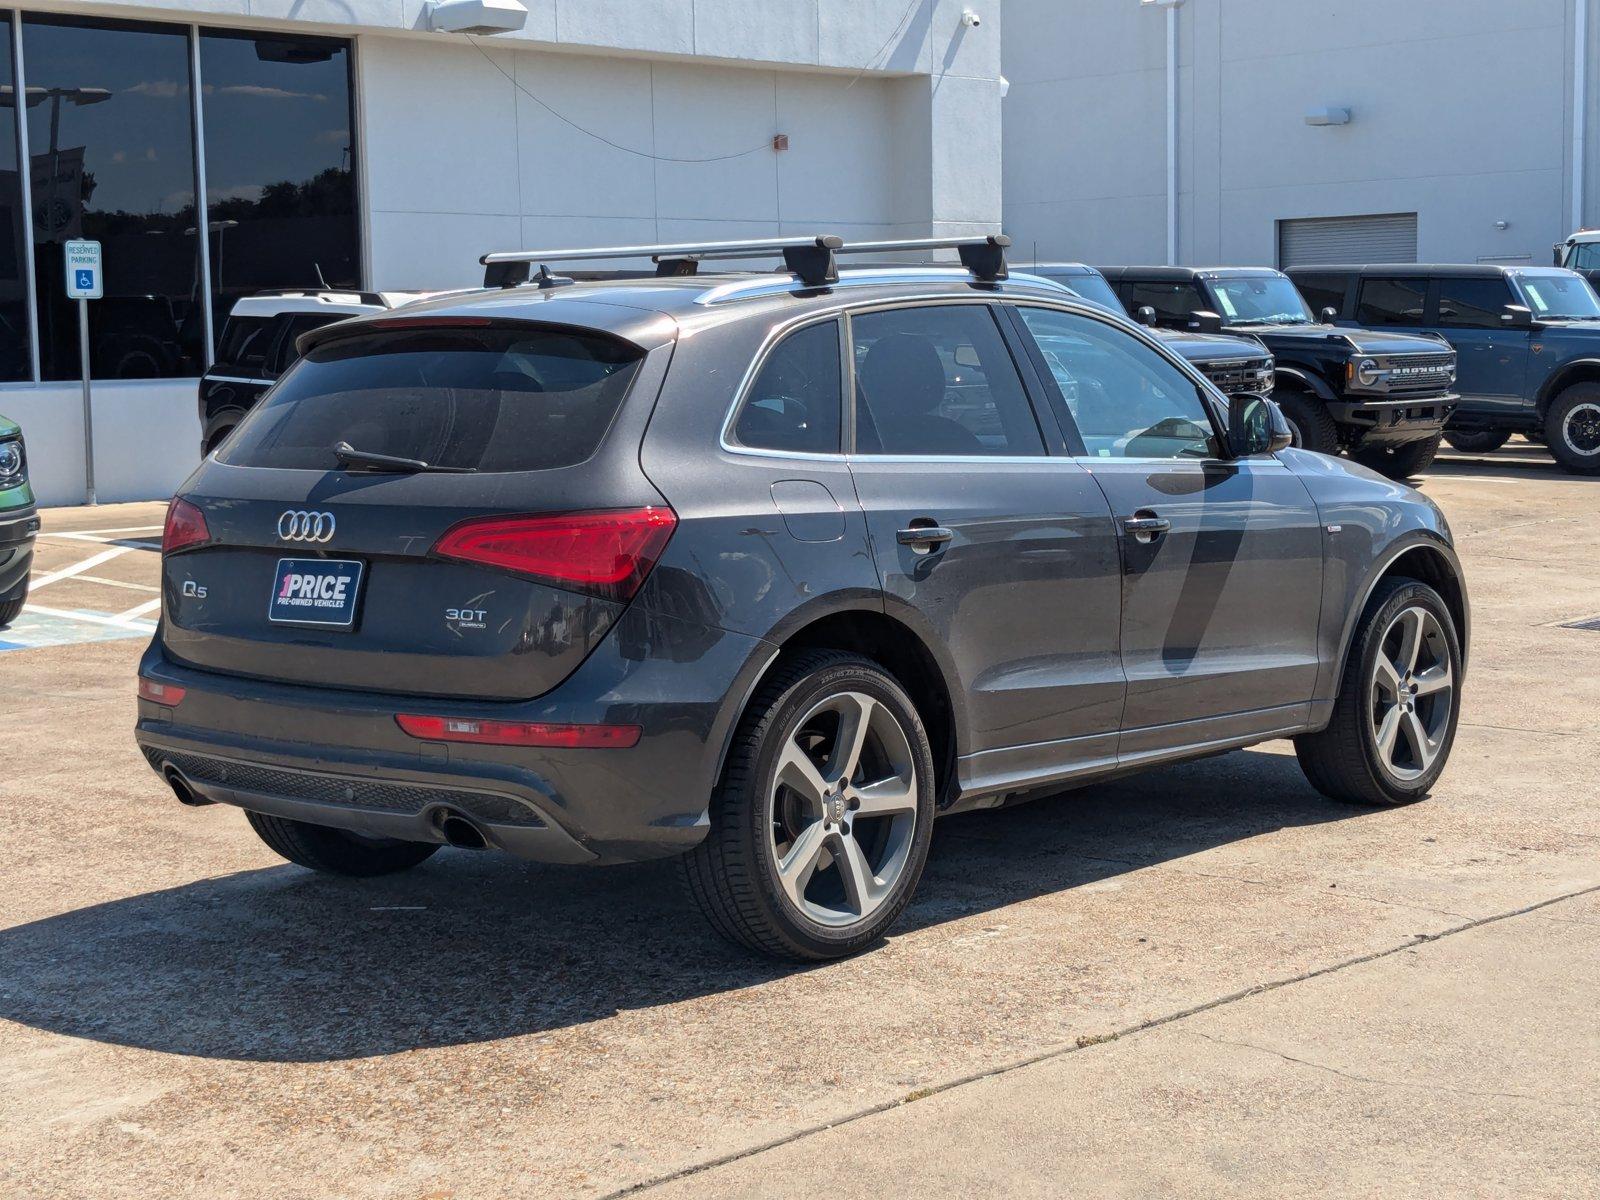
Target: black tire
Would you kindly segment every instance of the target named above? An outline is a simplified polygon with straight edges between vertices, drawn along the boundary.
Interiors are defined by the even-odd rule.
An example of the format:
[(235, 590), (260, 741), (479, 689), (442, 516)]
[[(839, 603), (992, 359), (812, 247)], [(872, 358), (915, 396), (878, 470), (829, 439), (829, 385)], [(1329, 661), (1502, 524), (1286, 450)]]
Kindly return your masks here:
[(0, 629), (7, 627), (20, 615), (25, 605), (27, 597), (27, 592), (25, 588), (20, 595), (12, 599), (0, 602)]
[(351, 877), (370, 877), (399, 872), (419, 865), (439, 849), (438, 845), (383, 838), (367, 838), (341, 830), (247, 810), (246, 815), (252, 828), (269, 847), (289, 861), (318, 872)]
[(1561, 392), (1551, 403), (1544, 422), (1543, 437), (1548, 449), (1559, 465), (1569, 472), (1586, 475), (1600, 474), (1600, 383), (1573, 384)]
[(1391, 446), (1383, 446), (1357, 450), (1353, 457), (1362, 464), (1396, 481), (1403, 481), (1421, 473), (1434, 461), (1440, 445), (1441, 435), (1437, 433), (1428, 439)]
[(1320, 399), (1314, 395), (1302, 392), (1286, 392), (1274, 391), (1273, 397), (1279, 404), (1292, 430), (1294, 447), (1331, 455), (1339, 454), (1338, 426)]
[(208, 439), (204, 449), (206, 455), (212, 454), (230, 434), (236, 426), (232, 425), (227, 425), (214, 432)]
[[(732, 942), (774, 957), (804, 962), (848, 957), (876, 941), (898, 919), (911, 898), (926, 860), (934, 814), (934, 760), (926, 731), (917, 710), (898, 682), (877, 663), (860, 655), (831, 650), (809, 650), (780, 662), (745, 709), (710, 809), (710, 830), (705, 841), (680, 859), (682, 880), (715, 931)], [(892, 716), (904, 738), (910, 766), (916, 771), (910, 835), (897, 838), (902, 865), (888, 892), (856, 923), (840, 927), (817, 922), (792, 900), (778, 883), (777, 780), (779, 755), (818, 705), (846, 693), (864, 693)], [(824, 867), (808, 878), (824, 884), (832, 867)]]
[(1510, 436), (1508, 432), (1489, 430), (1450, 430), (1445, 433), (1444, 437), (1451, 447), (1461, 452), (1478, 454), (1489, 453), (1499, 449), (1508, 441)]
[[(1405, 804), (1423, 798), (1436, 781), (1448, 761), (1459, 719), (1462, 661), (1458, 634), (1450, 611), (1436, 591), (1419, 581), (1399, 577), (1382, 580), (1368, 601), (1349, 653), (1331, 721), (1324, 730), (1295, 738), (1296, 753), (1306, 777), (1321, 794), (1341, 802), (1376, 806)], [(1415, 778), (1397, 779), (1381, 762), (1373, 719), (1374, 677), (1379, 656), (1397, 618), (1409, 609), (1421, 608), (1434, 616), (1442, 636), (1441, 657), (1448, 662), (1452, 683), (1448, 712), (1442, 719), (1436, 756)]]

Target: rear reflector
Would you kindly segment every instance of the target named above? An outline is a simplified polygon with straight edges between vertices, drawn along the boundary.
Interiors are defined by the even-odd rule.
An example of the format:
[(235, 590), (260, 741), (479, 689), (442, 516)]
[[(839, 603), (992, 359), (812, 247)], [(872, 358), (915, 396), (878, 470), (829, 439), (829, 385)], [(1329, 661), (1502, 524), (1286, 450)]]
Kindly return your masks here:
[(175, 685), (163, 684), (141, 676), (138, 681), (138, 698), (169, 707), (174, 707), (181, 703), (186, 695), (186, 689)]
[(435, 556), (503, 569), (618, 601), (630, 600), (652, 569), (675, 529), (676, 515), (664, 506), (633, 509), (531, 516), (481, 518), (461, 522), (445, 532), (433, 549)]
[(587, 724), (561, 724), (494, 721), (470, 718), (398, 714), (395, 721), (407, 735), (420, 739), (506, 745), (566, 748), (625, 748), (634, 746), (640, 738), (641, 728), (635, 725)]
[(179, 497), (174, 497), (169, 505), (164, 526), (162, 545), (163, 555), (205, 544), (212, 539), (203, 513), (198, 507)]

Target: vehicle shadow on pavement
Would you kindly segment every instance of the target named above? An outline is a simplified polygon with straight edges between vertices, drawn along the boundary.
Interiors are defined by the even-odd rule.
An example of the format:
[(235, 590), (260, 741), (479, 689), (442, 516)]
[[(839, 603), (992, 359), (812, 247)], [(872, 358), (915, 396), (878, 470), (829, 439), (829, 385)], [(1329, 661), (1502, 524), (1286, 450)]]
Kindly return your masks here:
[[(247, 1061), (318, 1062), (498, 1039), (594, 1022), (615, 1013), (755, 986), (804, 970), (830, 970), (771, 962), (721, 943), (682, 896), (671, 861), (601, 869), (524, 864), (502, 856), (445, 851), (409, 874), (368, 881), (331, 880), (288, 865), (243, 872), (76, 910), (0, 932), (0, 1018), (61, 1034), (171, 1053)], [(1006, 810), (959, 815), (939, 822), (927, 871), (897, 934), (920, 930), (1278, 830), (1361, 816), (1312, 792), (1289, 755), (1243, 752), (1159, 771)]]

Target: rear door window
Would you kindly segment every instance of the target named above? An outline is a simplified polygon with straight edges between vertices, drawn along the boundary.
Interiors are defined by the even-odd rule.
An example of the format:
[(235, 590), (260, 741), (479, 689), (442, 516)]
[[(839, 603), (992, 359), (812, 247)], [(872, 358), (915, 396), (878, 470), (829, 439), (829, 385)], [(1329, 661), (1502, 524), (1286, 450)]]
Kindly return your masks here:
[(828, 321), (791, 333), (768, 354), (744, 401), (733, 431), (734, 440), (743, 447), (815, 454), (839, 453), (840, 447), (842, 388), (838, 321)]
[(1127, 311), (1136, 314), (1139, 307), (1148, 306), (1154, 308), (1158, 321), (1187, 323), (1191, 313), (1208, 307), (1197, 285), (1191, 282), (1166, 282), (1142, 280), (1129, 280), (1119, 284), (1119, 291)]
[(1356, 317), (1358, 324), (1373, 326), (1395, 325), (1418, 326), (1423, 325), (1427, 284), (1427, 280), (1418, 278), (1389, 278), (1371, 277), (1361, 281)]
[(617, 339), (584, 331), (521, 325), (380, 331), (328, 341), (294, 364), (236, 431), (222, 460), (236, 466), (336, 470), (333, 447), (342, 440), (360, 450), (487, 472), (540, 470), (574, 465), (593, 455), (638, 370), (644, 352)]
[(1043, 456), (1044, 439), (1011, 356), (988, 305), (928, 305), (862, 313), (851, 317), (855, 380), (856, 451), (863, 454), (953, 456)]

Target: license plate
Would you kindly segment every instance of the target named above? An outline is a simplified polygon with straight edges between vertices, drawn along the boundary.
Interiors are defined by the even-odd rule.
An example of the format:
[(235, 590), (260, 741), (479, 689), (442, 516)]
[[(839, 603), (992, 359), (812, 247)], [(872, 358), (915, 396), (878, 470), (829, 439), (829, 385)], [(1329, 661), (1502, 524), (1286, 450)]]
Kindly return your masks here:
[(350, 628), (353, 624), (363, 568), (361, 561), (285, 558), (278, 561), (268, 612), (270, 622)]

